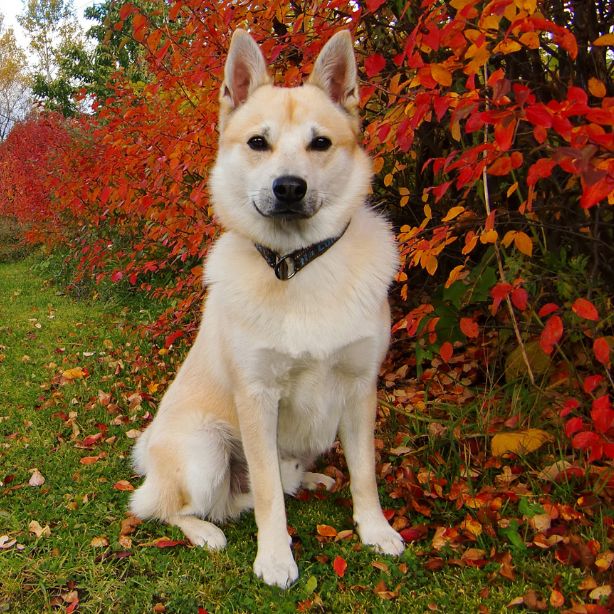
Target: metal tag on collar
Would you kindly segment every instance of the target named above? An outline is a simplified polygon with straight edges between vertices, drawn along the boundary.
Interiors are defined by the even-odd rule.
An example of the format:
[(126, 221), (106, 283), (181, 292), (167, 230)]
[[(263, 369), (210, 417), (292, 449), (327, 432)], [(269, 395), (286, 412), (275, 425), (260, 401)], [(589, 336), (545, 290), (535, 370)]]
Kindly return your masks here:
[(277, 278), (284, 281), (291, 279), (295, 275), (298, 270), (292, 254), (288, 254), (278, 259), (274, 267), (274, 271)]

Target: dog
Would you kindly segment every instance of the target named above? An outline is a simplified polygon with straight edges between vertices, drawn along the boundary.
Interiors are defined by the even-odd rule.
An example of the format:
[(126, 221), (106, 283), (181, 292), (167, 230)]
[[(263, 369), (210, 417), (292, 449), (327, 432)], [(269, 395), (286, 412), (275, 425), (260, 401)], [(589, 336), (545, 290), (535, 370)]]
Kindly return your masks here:
[(208, 253), (204, 275), (208, 290), (201, 325), (193, 346), (161, 402), (156, 416), (137, 442), (133, 453), (135, 469), (146, 478), (131, 498), (131, 510), (137, 517), (157, 519), (179, 527), (193, 544), (216, 550), (226, 545), (225, 535), (217, 525), (253, 507), (258, 530), (254, 573), (267, 584), (287, 588), (299, 577), (286, 522), (284, 492), (292, 495), (300, 488), (332, 487), (331, 477), (307, 471), (317, 456), (331, 447), (338, 433), (348, 465), (355, 523), (361, 540), (384, 554), (399, 555), (404, 549), (403, 540), (383, 516), (376, 487), (373, 431), (376, 413), (376, 379), (389, 343), (390, 317), (387, 291), (399, 264), (395, 240), (388, 223), (366, 204), (371, 178), (371, 163), (359, 142), (357, 71), (350, 32), (338, 31), (323, 48), (305, 85), (291, 88), (274, 87), (259, 46), (246, 31), (236, 29), (231, 39), (220, 96), (219, 149), (209, 182), (212, 204), (224, 231)]

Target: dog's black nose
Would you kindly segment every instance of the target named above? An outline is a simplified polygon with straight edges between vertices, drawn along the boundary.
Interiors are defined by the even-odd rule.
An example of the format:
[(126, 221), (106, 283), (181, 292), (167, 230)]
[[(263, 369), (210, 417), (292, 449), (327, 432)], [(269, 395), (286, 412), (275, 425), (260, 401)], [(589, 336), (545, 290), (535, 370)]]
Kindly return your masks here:
[(278, 201), (285, 204), (290, 203), (295, 203), (303, 199), (307, 190), (307, 182), (298, 176), (287, 175), (276, 178), (273, 182), (272, 186), (273, 192)]

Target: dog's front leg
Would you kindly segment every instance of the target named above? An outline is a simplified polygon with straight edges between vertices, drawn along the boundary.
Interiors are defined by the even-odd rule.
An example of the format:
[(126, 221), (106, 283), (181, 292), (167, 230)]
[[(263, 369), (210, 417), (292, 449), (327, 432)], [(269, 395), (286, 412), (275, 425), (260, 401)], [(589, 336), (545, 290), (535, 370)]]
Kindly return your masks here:
[(243, 447), (248, 466), (254, 502), (255, 517), (258, 530), (258, 550), (254, 565), (254, 573), (267, 584), (287, 588), (298, 578), (298, 570), (290, 548), (291, 539), (287, 531), (287, 526), (283, 491), (281, 481), (277, 442), (278, 396), (268, 391), (250, 395), (245, 391), (238, 394), (236, 400)]
[(388, 523), (382, 512), (376, 485), (374, 447), (374, 431), (377, 402), (376, 390), (375, 389), (356, 399), (354, 405), (346, 407), (341, 419), (339, 433), (350, 475), (350, 486), (353, 500), (354, 518), (362, 543), (374, 546), (376, 550), (386, 554), (399, 555), (404, 551), (403, 539)]

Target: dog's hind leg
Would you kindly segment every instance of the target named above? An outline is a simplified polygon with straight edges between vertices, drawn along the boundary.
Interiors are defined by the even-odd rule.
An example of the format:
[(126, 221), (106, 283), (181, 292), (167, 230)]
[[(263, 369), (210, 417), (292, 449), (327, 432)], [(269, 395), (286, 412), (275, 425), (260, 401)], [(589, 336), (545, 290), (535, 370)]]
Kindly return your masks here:
[(225, 533), (214, 524), (201, 519), (207, 517), (220, 522), (229, 517), (236, 516), (241, 510), (231, 491), (231, 461), (233, 445), (233, 435), (229, 426), (221, 422), (214, 421), (198, 425), (189, 432), (158, 431), (149, 435), (138, 449), (138, 463), (147, 474), (144, 484), (132, 494), (131, 509), (134, 514), (142, 518), (155, 518), (179, 527), (193, 544), (214, 549), (223, 548), (226, 544)]
[(322, 485), (329, 492), (335, 484), (335, 480), (327, 475), (319, 473), (309, 472), (308, 471), (304, 473), (301, 484), (305, 488), (309, 490), (318, 490)]
[(168, 523), (180, 528), (192, 544), (214, 550), (225, 548), (227, 542), (223, 531), (213, 523), (203, 520), (192, 515), (181, 515), (177, 514), (169, 518)]

